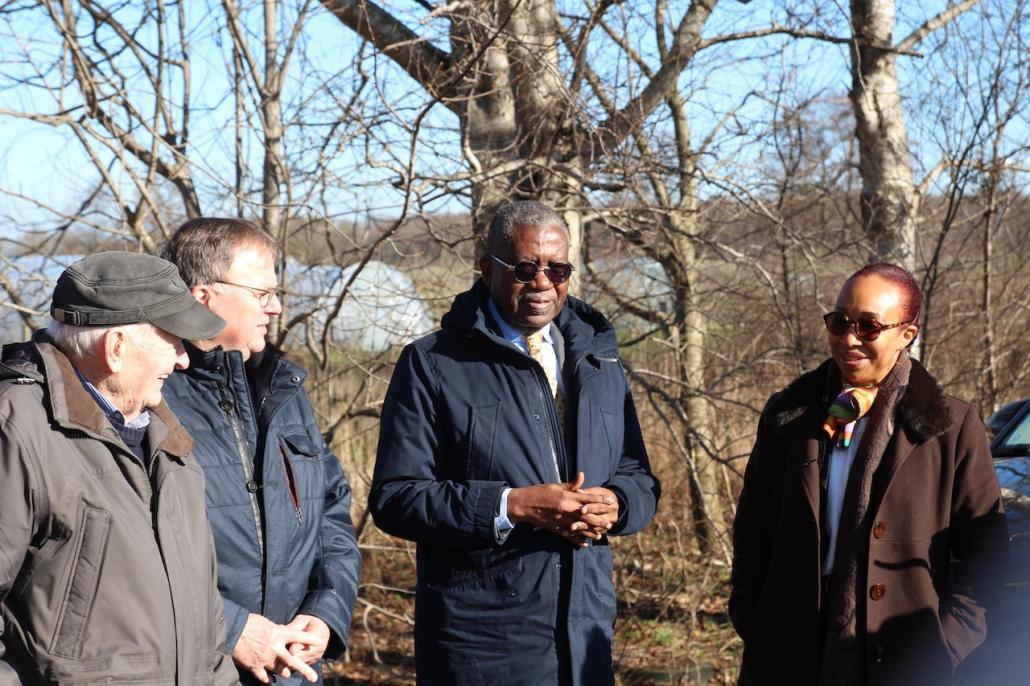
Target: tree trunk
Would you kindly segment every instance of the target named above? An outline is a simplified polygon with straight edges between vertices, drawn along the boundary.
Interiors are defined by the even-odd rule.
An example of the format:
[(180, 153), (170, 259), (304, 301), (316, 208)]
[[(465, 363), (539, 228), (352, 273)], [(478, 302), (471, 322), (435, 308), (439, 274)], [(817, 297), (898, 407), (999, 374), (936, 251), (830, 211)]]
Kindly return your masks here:
[(893, 47), (894, 0), (851, 0), (851, 16), (853, 39), (851, 46), (852, 89), (849, 94), (856, 120), (856, 133), (859, 143), (859, 168), (862, 181), (861, 210), (864, 229), (870, 244), (870, 259), (894, 262), (913, 272), (915, 264), (918, 195), (913, 181), (905, 123), (896, 68), (896, 52)]
[(692, 237), (697, 234), (696, 215), (688, 210), (671, 218), (675, 227), (666, 256), (661, 260), (669, 277), (675, 300), (673, 329), (678, 332), (677, 358), (679, 383), (678, 400), (684, 422), (683, 431), (690, 482), (693, 486), (691, 496), (691, 513), (700, 551), (706, 556), (719, 554), (728, 561), (729, 553), (724, 537), (727, 527), (721, 496), (723, 489), (722, 467), (711, 445), (712, 428), (709, 402), (705, 396), (705, 358), (706, 318), (701, 305), (698, 290), (700, 267)]
[(282, 159), (282, 139), (283, 135), (279, 70), (277, 59), (278, 42), (277, 31), (277, 0), (264, 0), (264, 34), (265, 68), (264, 85), (261, 104), (262, 127), (264, 136), (264, 156), (262, 186), (262, 222), (266, 230), (280, 238), (284, 230), (281, 194), (283, 164)]
[[(564, 121), (571, 111), (570, 102), (560, 75), (558, 48), (559, 19), (553, 2), (546, 0), (523, 2), (503, 1), (467, 4), (454, 14), (451, 26), (452, 57), (460, 76), (456, 101), (466, 159), (473, 174), (472, 193), (473, 234), (481, 240), (491, 217), (502, 204), (513, 199), (538, 199), (564, 211), (571, 197), (579, 197), (580, 185), (549, 167), (559, 157), (576, 165), (577, 161), (569, 158), (570, 145), (563, 133)], [(578, 230), (573, 232), (572, 260), (578, 255)], [(570, 230), (579, 225), (578, 219), (570, 216)]]
[(997, 410), (996, 360), (995, 351), (995, 325), (992, 308), (993, 292), (993, 245), (994, 225), (998, 210), (998, 196), (1000, 171), (998, 150), (1000, 135), (995, 135), (993, 163), (987, 175), (984, 188), (985, 204), (982, 225), (982, 291), (981, 296), (983, 349), (982, 358), (982, 395), (981, 412), (985, 417)]

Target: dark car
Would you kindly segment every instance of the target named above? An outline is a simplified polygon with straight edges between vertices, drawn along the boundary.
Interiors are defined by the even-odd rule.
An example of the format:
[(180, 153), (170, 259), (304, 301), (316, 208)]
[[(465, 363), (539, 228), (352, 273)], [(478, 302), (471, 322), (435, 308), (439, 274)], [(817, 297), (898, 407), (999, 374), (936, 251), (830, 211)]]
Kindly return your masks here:
[(1024, 561), (1030, 563), (1030, 398), (1004, 405), (988, 419), (988, 426), (994, 434), (991, 444), (991, 449), (997, 475), (1005, 502), (1010, 535), (1010, 553), (1015, 564)]
[(986, 643), (972, 655), (959, 672), (956, 682), (959, 686), (997, 686), (1029, 683), (1027, 657), (1030, 653), (1030, 397), (1004, 405), (987, 420), (986, 425), (992, 435), (991, 450), (1005, 505), (1010, 538), (1009, 559), (1003, 584), (989, 610), (988, 620), (989, 634)]

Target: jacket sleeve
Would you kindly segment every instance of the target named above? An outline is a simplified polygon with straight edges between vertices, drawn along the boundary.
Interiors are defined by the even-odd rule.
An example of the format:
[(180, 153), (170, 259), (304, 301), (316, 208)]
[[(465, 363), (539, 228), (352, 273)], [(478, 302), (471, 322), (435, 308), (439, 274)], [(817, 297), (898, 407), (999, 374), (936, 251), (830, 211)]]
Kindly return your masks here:
[(733, 559), (731, 573), (731, 591), (729, 601), (729, 614), (735, 630), (742, 639), (747, 640), (772, 554), (771, 544), (775, 522), (775, 495), (778, 491), (772, 462), (775, 458), (770, 421), (771, 407), (777, 396), (774, 395), (768, 402), (759, 421), (756, 439), (745, 469), (743, 486), (739, 498), (733, 524)]
[(605, 485), (616, 493), (620, 502), (620, 514), (619, 519), (610, 531), (610, 535), (625, 535), (634, 533), (644, 528), (654, 517), (660, 495), (660, 484), (657, 478), (652, 474), (633, 400), (627, 384), (625, 393), (623, 413), (624, 435), (622, 450), (615, 476)]
[[(16, 428), (5, 417), (0, 423), (0, 509), (3, 524), (0, 528), (0, 600), (5, 598), (12, 587), (24, 561), (38, 518), (38, 511), (46, 509), (46, 492), (40, 487), (35, 468), (35, 462), (28, 453), (27, 444), (22, 440)], [(0, 615), (0, 686), (13, 686), (21, 684), (20, 678), (5, 659), (4, 636), (7, 629), (2, 615)]]
[(248, 617), (250, 613), (247, 609), (239, 605), (223, 594), (220, 594), (222, 604), (224, 612), (224, 621), (226, 629), (225, 652), (230, 655), (234, 649), (242, 633)]
[(231, 649), (226, 649), (226, 624), (224, 616), (222, 599), (217, 589), (218, 578), (217, 573), (217, 560), (214, 545), (213, 536), (211, 534), (209, 547), (211, 562), (211, 574), (209, 586), (211, 590), (210, 606), (215, 609), (215, 623), (216, 661), (214, 667), (214, 686), (238, 686), (240, 682), (238, 671), (230, 655)]
[(434, 400), (441, 392), (427, 360), (415, 345), (409, 345), (403, 350), (394, 372), (384, 401), (376, 461), (369, 498), (369, 509), (378, 527), (389, 534), (421, 543), (454, 546), (484, 546), (496, 544), (493, 528), (501, 493), (506, 484), (502, 481), (458, 481), (441, 478), (439, 460), (440, 444)]
[[(332, 632), (325, 654), (326, 659), (336, 659), (342, 656), (345, 650), (359, 583), (361, 558), (350, 513), (351, 489), (336, 456), (323, 442), (321, 460), (325, 474), (325, 507), (320, 525), (319, 548), (309, 579), (309, 590), (297, 613), (315, 616), (326, 622)], [(308, 406), (308, 417), (314, 422), (313, 414)]]
[(967, 407), (958, 437), (951, 516), (948, 536), (953, 562), (948, 592), (941, 598), (940, 615), (943, 630), (955, 667), (964, 660), (986, 637), (987, 630), (985, 605), (990, 604), (992, 592), (1001, 586), (1001, 579), (1008, 552), (1008, 536), (1003, 503), (982, 421), (971, 407)]

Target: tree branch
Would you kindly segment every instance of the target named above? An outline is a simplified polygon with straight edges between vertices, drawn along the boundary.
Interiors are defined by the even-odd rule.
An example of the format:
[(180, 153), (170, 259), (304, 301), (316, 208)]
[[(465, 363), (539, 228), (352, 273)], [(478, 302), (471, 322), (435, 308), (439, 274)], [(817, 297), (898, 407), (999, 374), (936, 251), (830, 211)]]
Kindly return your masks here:
[(907, 52), (932, 32), (942, 27), (980, 2), (977, 0), (964, 0), (964, 1), (947, 8), (923, 24), (895, 46), (895, 50), (899, 52)]
[(719, 0), (693, 0), (677, 28), (666, 60), (641, 92), (598, 128), (599, 134), (593, 143), (601, 149), (582, 151), (587, 160), (599, 154), (606, 154), (619, 144), (649, 116), (663, 101), (668, 90), (675, 87), (678, 77), (697, 51), (701, 42), (700, 33)]
[[(389, 12), (370, 0), (321, 0), (322, 4), (345, 25), (370, 42), (395, 62), (432, 95), (446, 102), (450, 85), (448, 78), (452, 65), (450, 56), (432, 45), (405, 26)], [(456, 105), (450, 104), (449, 108), (454, 109)]]
[[(823, 42), (848, 45), (856, 42), (852, 36), (837, 36), (820, 31), (792, 28), (775, 23), (765, 28), (720, 35), (702, 40), (698, 48), (699, 51), (712, 46), (725, 43), (777, 35), (782, 35), (797, 38), (804, 38), (817, 40)], [(909, 49), (912, 46), (904, 47), (898, 46), (885, 46), (869, 45), (891, 53), (902, 54), (914, 57), (922, 57), (922, 55)], [(859, 45), (863, 45), (863, 42), (859, 41)]]

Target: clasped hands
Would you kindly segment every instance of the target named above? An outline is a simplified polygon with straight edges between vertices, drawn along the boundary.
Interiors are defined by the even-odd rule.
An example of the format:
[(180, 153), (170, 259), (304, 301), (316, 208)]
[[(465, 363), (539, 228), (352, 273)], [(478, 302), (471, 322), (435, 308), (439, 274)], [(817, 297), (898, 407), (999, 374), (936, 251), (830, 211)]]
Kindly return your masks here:
[(270, 672), (288, 679), (292, 672), (300, 673), (308, 682), (317, 682), (317, 675), (310, 665), (322, 658), (330, 637), (330, 629), (324, 621), (314, 616), (299, 614), (289, 624), (281, 625), (252, 612), (248, 617), (241, 635), (232, 651), (232, 658), (237, 665), (249, 671), (262, 683), (270, 683)]
[(579, 547), (586, 547), (593, 541), (600, 540), (618, 520), (619, 512), (618, 500), (614, 492), (604, 487), (582, 488), (584, 481), (584, 473), (579, 471), (575, 483), (541, 484), (528, 487), (514, 488), (508, 494), (507, 515), (510, 522), (527, 524), (553, 533)]

